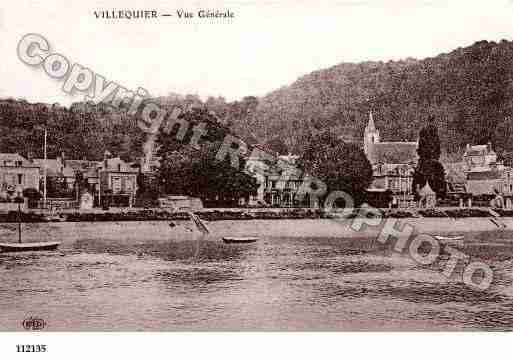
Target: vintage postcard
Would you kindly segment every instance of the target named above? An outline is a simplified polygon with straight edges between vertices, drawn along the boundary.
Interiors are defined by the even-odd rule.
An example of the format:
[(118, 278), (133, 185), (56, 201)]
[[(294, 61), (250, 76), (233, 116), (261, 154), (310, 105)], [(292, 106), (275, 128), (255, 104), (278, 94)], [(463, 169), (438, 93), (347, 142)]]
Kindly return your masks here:
[[(512, 1), (387, 1), (383, 0), (259, 1), (35, 1), (21, 0), (0, 5), (0, 287), (0, 332), (128, 332), (234, 331), (439, 332), (512, 331), (513, 325), (513, 5)], [(22, 342), (16, 352), (46, 352), (45, 343)]]

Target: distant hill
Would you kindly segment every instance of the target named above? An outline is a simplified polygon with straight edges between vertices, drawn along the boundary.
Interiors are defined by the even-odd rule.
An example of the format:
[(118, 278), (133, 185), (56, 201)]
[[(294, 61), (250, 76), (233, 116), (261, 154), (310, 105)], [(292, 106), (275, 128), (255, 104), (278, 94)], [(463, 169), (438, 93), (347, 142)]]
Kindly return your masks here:
[(288, 148), (300, 153), (310, 133), (328, 129), (347, 140), (361, 141), (369, 110), (373, 110), (376, 124), (385, 140), (414, 140), (430, 115), (434, 115), (439, 131), (443, 149), (450, 153), (462, 151), (466, 143), (485, 143), (491, 140), (499, 152), (513, 150), (513, 125), (511, 121), (513, 110), (513, 43), (508, 41), (494, 42), (481, 41), (469, 47), (456, 49), (450, 53), (422, 60), (408, 59), (402, 61), (351, 63), (344, 63), (303, 76), (291, 85), (278, 89), (259, 99), (258, 104), (239, 129), (240, 135), (256, 137), (262, 143), (278, 136), (286, 141)]
[[(491, 141), (497, 151), (513, 164), (513, 45), (510, 41), (493, 42), (480, 41), (469, 47), (457, 49), (449, 53), (422, 60), (409, 59), (385, 62), (344, 63), (303, 76), (289, 86), (285, 86), (262, 97), (246, 96), (239, 101), (227, 102), (221, 96), (203, 101), (198, 96), (173, 94), (155, 99), (165, 108), (195, 106), (214, 111), (221, 125), (225, 126), (251, 144), (273, 144), (280, 153), (301, 153), (309, 138), (317, 132), (329, 130), (346, 141), (361, 142), (369, 111), (373, 110), (375, 122), (384, 140), (414, 140), (430, 115), (435, 116), (443, 149), (448, 154), (461, 153), (467, 143), (480, 144)], [(106, 106), (77, 103), (68, 108), (47, 104), (30, 104), (23, 100), (3, 99), (0, 103), (0, 152), (18, 152), (42, 157), (42, 132), (33, 127), (47, 122), (49, 130), (49, 156), (55, 156), (64, 151), (69, 158), (101, 159), (105, 150), (131, 161), (142, 154), (146, 137), (138, 128), (134, 117)]]
[(53, 158), (63, 154), (69, 159), (86, 159), (97, 160), (102, 159), (106, 150), (127, 160), (133, 160), (142, 155), (142, 145), (146, 139), (137, 126), (135, 119), (123, 112), (114, 110), (106, 106), (97, 106), (84, 103), (75, 103), (69, 109), (58, 104), (30, 103), (24, 100), (0, 99), (0, 152), (17, 152), (25, 156), (37, 158), (43, 158), (43, 147), (44, 139), (42, 127), (46, 126), (48, 134), (47, 143), (48, 157)]

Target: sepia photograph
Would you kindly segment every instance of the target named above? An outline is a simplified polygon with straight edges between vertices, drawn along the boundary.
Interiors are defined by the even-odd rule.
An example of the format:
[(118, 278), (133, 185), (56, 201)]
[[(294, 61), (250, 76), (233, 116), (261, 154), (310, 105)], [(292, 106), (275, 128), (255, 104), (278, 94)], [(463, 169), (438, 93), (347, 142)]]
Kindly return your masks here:
[[(111, 1), (17, 1), (0, 5), (0, 260), (0, 333), (98, 332), (502, 332), (511, 332), (513, 323), (513, 2), (507, 0), (480, 2), (452, 0), (296, 1), (289, 0)], [(47, 344), (25, 339), (9, 349), (13, 353), (48, 352)]]

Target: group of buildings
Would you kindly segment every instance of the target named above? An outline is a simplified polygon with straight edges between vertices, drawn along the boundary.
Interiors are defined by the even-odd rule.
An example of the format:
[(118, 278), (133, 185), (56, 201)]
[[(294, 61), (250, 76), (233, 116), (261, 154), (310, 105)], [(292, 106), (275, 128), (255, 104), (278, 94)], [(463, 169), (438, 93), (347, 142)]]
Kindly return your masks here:
[[(134, 205), (136, 196), (139, 168), (122, 160), (118, 157), (112, 158), (106, 158), (102, 161), (78, 160), (69, 160), (62, 156), (55, 159), (28, 159), (19, 154), (0, 153), (0, 201), (8, 202), (22, 195), (30, 188), (44, 193), (45, 182), (56, 184), (70, 193), (78, 193), (76, 186), (80, 186), (80, 194), (89, 199), (89, 206), (101, 206), (106, 204), (114, 206), (123, 206), (130, 207)], [(66, 200), (79, 202), (83, 199), (73, 194), (74, 198), (45, 198), (45, 202), (52, 203), (52, 201), (59, 202)]]
[[(487, 205), (493, 200), (500, 199), (496, 204), (507, 208), (513, 207), (513, 168), (504, 165), (498, 159), (490, 143), (485, 145), (467, 145), (464, 153), (459, 161), (442, 163), (446, 169), (448, 187), (446, 205), (466, 206), (470, 207), (475, 203)], [(368, 122), (365, 128), (362, 147), (373, 169), (373, 181), (367, 192), (369, 198), (382, 198), (385, 193), (389, 199), (386, 203), (381, 202), (381, 206), (412, 207), (420, 206), (413, 193), (413, 177), (418, 160), (418, 141), (391, 142), (381, 140), (380, 133), (375, 124), (372, 113), (370, 113)], [(301, 173), (294, 167), (297, 156), (277, 156), (277, 161), (272, 166), (261, 158), (249, 158), (248, 163), (249, 172), (256, 176), (260, 186), (257, 194), (252, 199), (252, 203), (263, 203), (273, 206), (295, 206), (308, 205), (304, 198), (296, 201), (297, 193), (303, 179)], [(432, 199), (435, 195), (428, 182), (423, 188), (419, 188), (419, 193), (427, 199)], [(289, 172), (287, 176), (283, 176), (284, 169)]]
[[(107, 156), (101, 161), (65, 159), (64, 154), (54, 159), (28, 159), (17, 153), (0, 153), (0, 202), (8, 202), (30, 188), (44, 192), (45, 182), (58, 183), (61, 188), (67, 189), (69, 193), (86, 194), (89, 207), (107, 205), (112, 206), (131, 207), (135, 204), (138, 187), (137, 177), (142, 172), (155, 170), (155, 168), (146, 168), (138, 163), (128, 163), (117, 157)], [(382, 141), (371, 112), (363, 137), (363, 150), (372, 166), (373, 180), (368, 192), (369, 197), (379, 197), (386, 192), (390, 200), (384, 205), (402, 207), (417, 206), (412, 189), (413, 176), (418, 159), (417, 150), (418, 142), (398, 142)], [(457, 176), (448, 176), (448, 195), (460, 206), (472, 206), (472, 200), (483, 200), (488, 201), (492, 198), (499, 199), (498, 205), (510, 208), (513, 204), (513, 168), (503, 165), (497, 158), (490, 143), (486, 145), (468, 145), (460, 161), (443, 164), (449, 171), (456, 172)], [(300, 196), (298, 192), (304, 180), (303, 173), (296, 167), (297, 155), (279, 156), (263, 146), (246, 160), (246, 171), (257, 179), (259, 186), (257, 192), (250, 197), (248, 204), (258, 206), (299, 207), (316, 205), (309, 196)], [(424, 195), (429, 196), (434, 193), (428, 184), (420, 190)], [(83, 199), (77, 197), (67, 199), (79, 202)], [(44, 200), (50, 202), (57, 199), (49, 197)], [(80, 180), (80, 191), (76, 190)]]

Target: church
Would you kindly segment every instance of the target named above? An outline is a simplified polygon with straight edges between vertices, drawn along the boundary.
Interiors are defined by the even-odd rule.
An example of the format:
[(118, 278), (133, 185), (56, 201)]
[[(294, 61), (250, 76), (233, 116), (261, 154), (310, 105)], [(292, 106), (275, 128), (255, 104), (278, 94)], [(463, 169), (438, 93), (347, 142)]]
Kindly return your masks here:
[(417, 150), (418, 142), (395, 142), (381, 141), (380, 134), (375, 125), (372, 112), (369, 115), (369, 120), (364, 132), (364, 151), (373, 169), (373, 181), (369, 191), (384, 191), (388, 190), (392, 193), (393, 203), (401, 207), (406, 207), (414, 204), (413, 200), (412, 183), (414, 170), (418, 160)]

